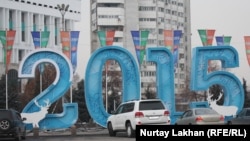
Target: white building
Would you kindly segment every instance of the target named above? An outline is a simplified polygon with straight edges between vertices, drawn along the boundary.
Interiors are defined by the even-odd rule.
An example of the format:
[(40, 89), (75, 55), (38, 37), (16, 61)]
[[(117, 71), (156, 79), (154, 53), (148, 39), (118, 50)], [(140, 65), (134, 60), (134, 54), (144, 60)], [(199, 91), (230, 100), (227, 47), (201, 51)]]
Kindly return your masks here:
[[(67, 10), (64, 17), (65, 21), (64, 23), (66, 31), (74, 30), (74, 23), (81, 20), (81, 0), (62, 0), (58, 1), (52, 0), (1, 0), (0, 9), (0, 30), (16, 30), (16, 34), (12, 52), (11, 63), (9, 67), (8, 75), (12, 76), (16, 74), (18, 70), (18, 66), (20, 62), (25, 55), (31, 51), (35, 49), (34, 46), (31, 31), (50, 31), (50, 36), (47, 48), (52, 48), (59, 51), (62, 51), (62, 48), (60, 40), (60, 32), (63, 28), (62, 15), (58, 8), (58, 5), (62, 6), (62, 4), (69, 5), (68, 12)], [(4, 75), (5, 71), (3, 64), (3, 60), (4, 59), (0, 59), (0, 73)], [(3, 47), (1, 42), (0, 47), (1, 48), (0, 53), (1, 58), (3, 57)]]
[[(189, 76), (189, 72), (191, 56), (191, 36), (190, 13), (190, 0), (91, 0), (90, 5), (91, 9), (90, 14), (91, 12), (91, 52), (95, 51), (100, 45), (99, 39), (97, 33), (97, 31), (115, 30), (115, 36), (113, 45), (120, 46), (125, 48), (129, 51), (136, 57), (135, 52), (134, 46), (131, 34), (131, 30), (147, 30), (150, 32), (147, 47), (155, 47), (164, 46), (164, 36), (163, 31), (166, 29), (178, 30), (182, 30), (183, 34), (180, 44), (179, 50), (179, 54), (178, 67), (175, 74), (175, 93), (180, 93), (185, 91), (187, 79)], [(141, 92), (145, 94), (145, 90), (150, 84), (152, 90), (156, 91), (155, 87), (156, 81), (155, 64), (150, 63), (144, 61), (141, 68)], [(115, 68), (115, 66), (111, 66), (111, 70)]]

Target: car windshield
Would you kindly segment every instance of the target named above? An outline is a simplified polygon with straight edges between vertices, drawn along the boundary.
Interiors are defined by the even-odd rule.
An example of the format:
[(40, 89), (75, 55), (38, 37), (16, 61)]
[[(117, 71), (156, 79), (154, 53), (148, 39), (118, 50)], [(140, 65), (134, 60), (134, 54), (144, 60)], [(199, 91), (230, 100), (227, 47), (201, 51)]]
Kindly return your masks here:
[(145, 110), (156, 110), (165, 109), (165, 108), (162, 102), (160, 101), (144, 101), (140, 102), (139, 106), (139, 110), (142, 110), (140, 111)]
[(217, 114), (214, 110), (210, 109), (205, 109), (201, 108), (203, 109), (196, 109), (195, 111), (195, 115), (208, 115)]

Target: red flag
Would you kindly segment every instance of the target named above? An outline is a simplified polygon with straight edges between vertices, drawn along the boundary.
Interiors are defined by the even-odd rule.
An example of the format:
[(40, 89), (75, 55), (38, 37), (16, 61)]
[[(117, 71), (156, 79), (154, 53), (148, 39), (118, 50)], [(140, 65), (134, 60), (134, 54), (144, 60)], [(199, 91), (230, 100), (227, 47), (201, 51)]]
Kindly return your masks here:
[(115, 31), (106, 31), (106, 45), (108, 46), (112, 46), (113, 45), (113, 41), (115, 33)]
[(209, 30), (207, 30), (207, 44), (208, 46), (212, 46), (213, 42), (214, 34), (215, 34), (215, 30), (211, 29)]
[(70, 42), (71, 44), (70, 39), (70, 32), (66, 31), (62, 31), (60, 32), (61, 34), (61, 38), (62, 48), (62, 52), (70, 59), (71, 50), (70, 47)]
[(167, 48), (172, 52), (173, 51), (173, 47), (172, 49), (173, 45), (173, 31), (171, 30), (164, 30), (164, 43)]
[(245, 45), (246, 55), (249, 66), (250, 66), (250, 36), (244, 36)]
[(11, 31), (7, 31), (6, 40), (7, 40), (6, 45), (6, 49), (5, 47), (6, 53), (6, 75), (8, 71), (8, 67), (10, 63), (11, 59), (12, 51), (14, 43), (15, 37), (15, 35), (16, 31), (14, 30), (9, 30)]

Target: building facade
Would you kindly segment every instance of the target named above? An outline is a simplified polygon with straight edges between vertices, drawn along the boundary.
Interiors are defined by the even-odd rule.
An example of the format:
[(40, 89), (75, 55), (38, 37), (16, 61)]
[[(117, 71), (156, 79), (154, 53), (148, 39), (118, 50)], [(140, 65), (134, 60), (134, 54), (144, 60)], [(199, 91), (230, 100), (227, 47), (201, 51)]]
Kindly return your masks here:
[[(189, 78), (189, 74), (191, 55), (191, 36), (190, 13), (190, 0), (91, 0), (90, 5), (91, 21), (91, 52), (93, 52), (100, 47), (100, 42), (96, 31), (102, 31), (115, 30), (115, 35), (113, 45), (126, 48), (136, 58), (135, 50), (131, 33), (132, 30), (145, 30), (149, 31), (149, 35), (146, 48), (151, 47), (164, 47), (164, 30), (182, 30), (182, 35), (178, 52), (178, 64), (174, 74), (175, 78), (175, 94), (182, 93), (187, 89), (187, 79)], [(142, 96), (149, 89), (154, 92), (157, 92), (156, 79), (156, 67), (154, 63), (145, 61), (145, 58), (143, 62), (140, 66), (141, 82), (141, 90)], [(117, 64), (114, 63), (109, 67), (109, 71), (117, 71)]]
[[(2, 0), (0, 7), (0, 30), (15, 30), (16, 32), (15, 39), (13, 47), (11, 59), (11, 63), (9, 66), (9, 70), (8, 75), (11, 76), (11, 72), (17, 73), (20, 62), (25, 55), (35, 49), (32, 38), (31, 31), (50, 31), (50, 34), (48, 43), (47, 48), (51, 48), (60, 52), (62, 51), (62, 46), (60, 40), (60, 31), (64, 29), (67, 31), (74, 30), (74, 23), (81, 21), (81, 0), (62, 0), (58, 1), (44, 0)], [(58, 5), (63, 5), (61, 4), (69, 5), (68, 11), (64, 11), (65, 16), (62, 16), (62, 11), (59, 10)], [(3, 47), (1, 42), (0, 47), (0, 55), (2, 59), (0, 61), (0, 67), (4, 68), (3, 59)], [(5, 73), (5, 69), (1, 69), (0, 68), (0, 73), (3, 74)]]

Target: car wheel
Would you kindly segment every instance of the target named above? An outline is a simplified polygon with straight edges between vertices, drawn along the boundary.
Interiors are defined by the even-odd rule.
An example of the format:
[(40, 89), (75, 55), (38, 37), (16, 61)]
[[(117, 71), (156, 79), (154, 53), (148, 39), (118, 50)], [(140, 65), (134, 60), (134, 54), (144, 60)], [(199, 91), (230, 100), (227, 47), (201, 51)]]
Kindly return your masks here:
[(135, 135), (135, 129), (134, 131), (131, 125), (131, 123), (127, 123), (126, 126), (126, 132), (128, 137), (134, 137)]
[(10, 127), (10, 121), (6, 119), (4, 119), (0, 121), (0, 129), (3, 130), (8, 130)]
[(25, 128), (21, 137), (23, 140), (26, 139), (26, 130)]
[(233, 122), (229, 121), (228, 120), (227, 125), (232, 125), (232, 123)]
[(108, 131), (110, 136), (116, 136), (116, 132), (113, 130), (112, 123), (110, 121), (108, 124)]
[(16, 136), (15, 139), (15, 141), (21, 141), (22, 140), (21, 136), (21, 132), (19, 131)]

